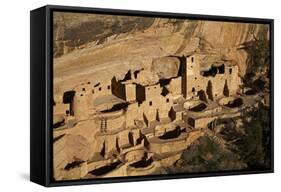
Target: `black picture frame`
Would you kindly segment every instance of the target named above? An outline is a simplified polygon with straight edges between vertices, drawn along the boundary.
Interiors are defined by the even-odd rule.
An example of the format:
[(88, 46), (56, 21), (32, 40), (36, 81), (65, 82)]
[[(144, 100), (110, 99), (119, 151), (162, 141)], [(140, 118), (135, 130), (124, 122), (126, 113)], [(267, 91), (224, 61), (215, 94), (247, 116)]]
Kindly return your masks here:
[[(66, 6), (46, 5), (46, 6), (30, 11), (30, 43), (31, 47), (30, 52), (30, 124), (30, 180), (44, 186), (60, 186), (120, 182), (143, 181), (151, 180), (170, 179), (203, 177), (247, 174), (268, 173), (274, 172), (274, 93), (274, 41), (274, 19), (268, 19), (221, 16), (188, 14), (178, 13), (156, 12), (129, 10), (105, 9), (97, 8), (75, 7)], [(169, 18), (177, 18), (216, 21), (221, 21), (270, 24), (270, 88), (271, 86), (270, 98), (271, 138), (271, 164), (270, 169), (266, 170), (246, 171), (226, 171), (202, 173), (196, 173), (150, 176), (144, 176), (122, 177), (98, 179), (62, 181), (54, 181), (52, 178), (52, 139), (51, 134), (52, 128), (52, 113), (53, 77), (52, 71), (53, 69), (53, 62), (52, 58), (53, 48), (52, 41), (53, 37), (52, 20), (52, 15), (53, 11), (88, 13), (95, 13), (115, 15), (142, 16)]]

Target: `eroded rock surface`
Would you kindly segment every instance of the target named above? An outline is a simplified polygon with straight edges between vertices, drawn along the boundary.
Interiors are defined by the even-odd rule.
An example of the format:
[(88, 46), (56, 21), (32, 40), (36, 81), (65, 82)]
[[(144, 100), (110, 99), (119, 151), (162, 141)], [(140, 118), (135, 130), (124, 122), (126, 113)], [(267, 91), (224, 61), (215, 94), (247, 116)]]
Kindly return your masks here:
[(151, 70), (153, 72), (157, 74), (160, 79), (169, 79), (178, 75), (180, 66), (180, 60), (176, 57), (161, 57), (163, 58), (154, 59), (152, 63)]
[[(54, 159), (54, 172), (55, 178), (62, 179), (78, 179), (84, 176), (81, 170), (82, 168), (83, 170), (83, 163), (87, 161), (89, 159), (91, 152), (90, 145), (88, 141), (83, 137), (79, 135), (73, 135), (67, 134), (58, 137), (54, 139), (53, 151)], [(69, 175), (67, 171), (71, 169), (76, 169), (73, 173)]]

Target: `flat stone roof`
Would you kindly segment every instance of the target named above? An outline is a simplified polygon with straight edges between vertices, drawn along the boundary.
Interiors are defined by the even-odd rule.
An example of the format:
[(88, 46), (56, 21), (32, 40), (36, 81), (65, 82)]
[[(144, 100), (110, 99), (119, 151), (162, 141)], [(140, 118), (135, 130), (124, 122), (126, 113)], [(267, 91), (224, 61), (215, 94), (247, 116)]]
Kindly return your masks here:
[(111, 94), (106, 95), (100, 96), (95, 99), (94, 99), (93, 103), (93, 107), (94, 107), (101, 111), (104, 110), (110, 109), (111, 108), (115, 105), (117, 104), (126, 103), (126, 101), (115, 96)]

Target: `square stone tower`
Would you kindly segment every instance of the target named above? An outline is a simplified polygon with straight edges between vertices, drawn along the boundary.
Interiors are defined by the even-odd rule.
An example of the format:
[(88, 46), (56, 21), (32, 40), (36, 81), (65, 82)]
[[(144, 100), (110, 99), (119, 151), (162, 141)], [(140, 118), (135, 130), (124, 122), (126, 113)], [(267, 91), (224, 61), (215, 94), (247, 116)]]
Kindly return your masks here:
[(198, 87), (197, 85), (200, 84), (200, 74), (199, 59), (198, 55), (192, 55), (188, 57), (186, 57), (186, 61), (183, 63), (182, 70), (182, 92), (183, 96), (187, 99), (191, 98), (195, 93), (196, 92)]

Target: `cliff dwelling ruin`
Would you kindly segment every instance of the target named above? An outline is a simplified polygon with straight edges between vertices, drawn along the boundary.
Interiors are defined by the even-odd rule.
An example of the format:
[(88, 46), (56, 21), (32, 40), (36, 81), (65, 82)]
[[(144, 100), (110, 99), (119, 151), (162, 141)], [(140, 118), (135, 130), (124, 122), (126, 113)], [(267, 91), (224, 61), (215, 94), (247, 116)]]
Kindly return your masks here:
[[(216, 45), (211, 39), (201, 47), (203, 40), (197, 41), (193, 36), (187, 40), (188, 29), (193, 26), (189, 23), (184, 21), (176, 28), (171, 20), (165, 19), (152, 20), (148, 18), (142, 23), (135, 21), (126, 22), (123, 17), (115, 27), (121, 31), (109, 34), (99, 34), (102, 39), (81, 39), (76, 42), (77, 46), (73, 47), (70, 39), (80, 37), (80, 33), (74, 24), (69, 30), (70, 40), (62, 41), (63, 37), (54, 37), (55, 44), (53, 122), (53, 156), (54, 176), (55, 180), (85, 179), (105, 177), (111, 177), (164, 174), (177, 172), (179, 166), (183, 166), (184, 162), (183, 157), (195, 146), (199, 146), (207, 138), (219, 146), (219, 149), (235, 158), (235, 169), (242, 169), (247, 167), (229, 147), (238, 136), (230, 142), (228, 131), (235, 129), (235, 134), (242, 134), (244, 125), (255, 118), (251, 116), (257, 108), (263, 108), (266, 114), (269, 104), (268, 98), (269, 92), (266, 88), (268, 81), (262, 73), (258, 78), (266, 84), (262, 90), (244, 82), (246, 72), (242, 72), (243, 60), (246, 53), (235, 47), (237, 43), (225, 42), (231, 51), (227, 56), (216, 48), (212, 48), (213, 52), (209, 51), (211, 44)], [(58, 23), (71, 13), (57, 13), (54, 24)], [(125, 25), (130, 27), (129, 22), (136, 22), (137, 29), (127, 31), (123, 29)], [(113, 25), (116, 21), (108, 16), (102, 16), (104, 21), (109, 23), (107, 27)], [(217, 156), (206, 153), (202, 161), (206, 161)], [(203, 167), (199, 169), (190, 167), (182, 169), (187, 172), (192, 172), (192, 169), (204, 171)], [(87, 22), (91, 22), (92, 15), (88, 13)], [(62, 33), (61, 29), (55, 27), (57, 34)], [(235, 26), (228, 25), (229, 30), (234, 30)], [(214, 27), (223, 28), (224, 23)], [(168, 39), (171, 44), (165, 44)], [(132, 37), (135, 42), (131, 45)], [(145, 41), (150, 38), (155, 40)], [(242, 28), (245, 24), (240, 24)]]

